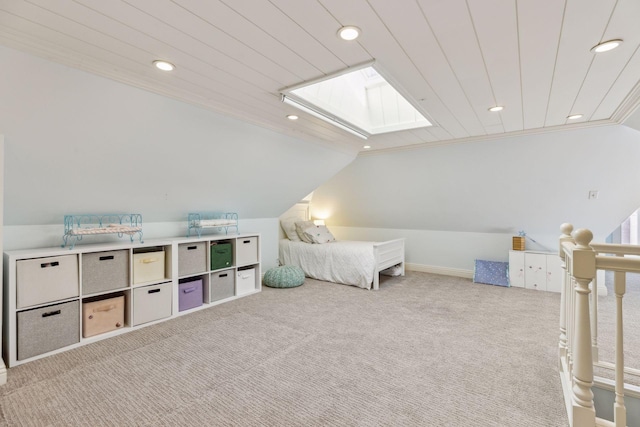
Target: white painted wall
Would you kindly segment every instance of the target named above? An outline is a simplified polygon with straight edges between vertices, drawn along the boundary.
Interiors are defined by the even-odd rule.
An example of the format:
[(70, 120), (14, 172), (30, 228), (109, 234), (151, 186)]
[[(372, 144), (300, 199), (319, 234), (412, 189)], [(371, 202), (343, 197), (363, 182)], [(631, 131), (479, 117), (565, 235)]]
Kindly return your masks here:
[[(560, 223), (567, 222), (592, 229), (597, 241), (604, 242), (607, 235), (640, 206), (640, 167), (640, 132), (624, 126), (607, 126), (594, 128), (400, 151), (361, 156), (314, 192), (311, 210), (313, 217), (329, 218), (325, 222), (343, 236), (354, 236), (366, 240), (407, 237), (407, 262), (458, 269), (472, 269), (474, 258), (506, 260), (512, 236), (522, 229), (540, 244), (526, 243), (529, 249), (556, 250)], [(599, 200), (588, 200), (588, 190), (599, 190)]]
[[(246, 231), (259, 231), (269, 237), (263, 241), (263, 249), (277, 253), (277, 217), (354, 159), (356, 153), (339, 151), (333, 148), (300, 140), (222, 116), (207, 110), (64, 66), (8, 48), (0, 47), (0, 126), (5, 136), (5, 249), (58, 244), (63, 232), (62, 224), (64, 214), (125, 212), (142, 213), (145, 238), (168, 236), (186, 226), (187, 213), (193, 211), (235, 211), (241, 219), (258, 221), (241, 227)], [(269, 259), (278, 255), (268, 254)]]
[[(0, 252), (3, 252), (3, 214), (4, 208), (3, 204), (4, 196), (3, 198), (4, 180), (4, 135), (0, 134)], [(0, 292), (0, 337), (3, 336), (4, 330), (3, 324), (4, 318), (3, 309), (4, 305), (3, 302), (4, 292), (2, 288)], [(7, 378), (6, 365), (1, 355), (0, 356), (0, 385), (6, 384)], [(4, 277), (3, 263), (0, 263), (0, 277)]]
[(338, 240), (361, 240), (382, 241), (405, 237), (405, 251), (407, 268), (417, 270), (472, 278), (475, 259), (486, 259), (498, 261), (508, 261), (508, 250), (511, 244), (511, 235), (495, 233), (455, 232), (428, 230), (417, 230), (372, 228), (329, 226), (330, 230)]

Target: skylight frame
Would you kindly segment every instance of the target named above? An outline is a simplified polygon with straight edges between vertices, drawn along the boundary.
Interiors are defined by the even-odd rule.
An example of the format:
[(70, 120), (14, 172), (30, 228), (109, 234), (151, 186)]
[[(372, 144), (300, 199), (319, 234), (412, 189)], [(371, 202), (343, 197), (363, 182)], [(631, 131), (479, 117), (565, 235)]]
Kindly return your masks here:
[[(341, 128), (347, 127), (362, 135), (368, 136), (413, 129), (418, 129), (435, 126), (435, 122), (412, 96), (375, 61), (368, 61), (316, 79), (309, 80), (299, 84), (283, 88), (280, 92), (283, 102), (288, 98), (303, 106), (302, 109), (313, 110), (316, 116)], [(372, 82), (372, 87), (377, 84), (388, 85), (412, 108), (411, 114), (417, 113), (425, 120), (412, 122), (408, 121), (376, 127), (370, 124), (369, 128), (353, 122), (353, 121), (342, 117), (336, 112), (318, 105), (316, 103), (294, 93), (297, 90), (335, 79), (370, 67), (381, 77), (379, 82)], [(370, 116), (370, 112), (367, 108), (365, 113)], [(364, 96), (368, 95), (365, 91)]]

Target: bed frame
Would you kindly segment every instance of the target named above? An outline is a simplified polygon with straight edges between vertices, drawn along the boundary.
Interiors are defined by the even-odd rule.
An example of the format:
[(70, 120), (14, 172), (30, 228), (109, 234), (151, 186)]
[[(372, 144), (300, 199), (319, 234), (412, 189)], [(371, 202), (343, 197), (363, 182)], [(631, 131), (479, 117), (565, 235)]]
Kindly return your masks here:
[[(405, 250), (404, 246), (405, 240), (402, 238), (381, 242), (375, 243), (373, 247), (375, 260), (375, 266), (372, 290), (379, 290), (380, 272), (396, 265), (400, 265), (401, 276), (405, 276)], [(283, 215), (279, 219), (295, 218), (301, 221), (306, 220), (310, 220), (309, 203), (298, 203)]]
[(388, 268), (399, 264), (401, 269), (401, 276), (405, 276), (405, 261), (404, 257), (405, 253), (404, 248), (404, 238), (383, 242), (375, 243), (373, 247), (374, 249), (375, 262), (376, 266), (374, 271), (373, 286), (373, 290), (379, 290), (379, 282), (380, 272)]

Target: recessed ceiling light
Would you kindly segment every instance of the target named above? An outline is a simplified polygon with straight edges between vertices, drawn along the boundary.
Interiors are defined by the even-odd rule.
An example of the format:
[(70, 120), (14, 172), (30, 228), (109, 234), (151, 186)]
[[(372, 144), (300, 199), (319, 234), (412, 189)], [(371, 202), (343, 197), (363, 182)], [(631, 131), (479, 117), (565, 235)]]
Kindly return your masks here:
[(360, 33), (360, 29), (358, 27), (352, 26), (345, 26), (339, 29), (338, 33), (339, 37), (343, 39), (343, 40), (350, 41), (354, 40), (359, 37)]
[(616, 48), (622, 44), (623, 40), (619, 39), (613, 39), (615, 40), (611, 40), (600, 43), (592, 48), (591, 51), (595, 53), (600, 53), (604, 52), (609, 51)]
[(570, 115), (566, 118), (570, 120), (575, 120), (583, 117), (583, 115), (581, 114), (573, 114), (575, 115)]
[(363, 148), (365, 149), (369, 149), (372, 147), (369, 145), (364, 145)]
[(299, 117), (298, 116), (293, 114), (290, 114), (286, 116), (289, 120), (297, 120)]
[(490, 107), (488, 110), (491, 112), (497, 112), (502, 111), (504, 107), (502, 106), (493, 106), (495, 107)]
[(157, 68), (164, 71), (172, 71), (176, 68), (175, 67), (174, 65), (166, 61), (160, 60), (157, 60), (152, 62), (155, 66)]

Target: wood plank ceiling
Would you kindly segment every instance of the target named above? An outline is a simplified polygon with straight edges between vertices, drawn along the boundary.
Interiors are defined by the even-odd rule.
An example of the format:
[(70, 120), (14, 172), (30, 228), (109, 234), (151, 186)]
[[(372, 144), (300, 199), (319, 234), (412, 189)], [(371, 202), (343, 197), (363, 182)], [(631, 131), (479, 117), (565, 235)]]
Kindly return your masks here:
[[(42, 56), (48, 59), (225, 114), (296, 137), (351, 150), (361, 150), (363, 141), (314, 117), (297, 112), (301, 119), (294, 122), (284, 118), (294, 110), (280, 101), (280, 90), (370, 61), (384, 69), (418, 109), (434, 123), (434, 127), (372, 136), (367, 142), (375, 150), (488, 138), (501, 134), (515, 134), (621, 122), (636, 109), (640, 99), (640, 26), (640, 1), (632, 0), (172, 0), (0, 0), (0, 44)], [(335, 35), (343, 24), (361, 27), (362, 36), (354, 42), (344, 42)], [(596, 55), (589, 50), (600, 41), (623, 38), (624, 43), (616, 50)], [(167, 74), (150, 66), (157, 58), (175, 63), (176, 70)], [(489, 106), (504, 105), (503, 112), (490, 113)], [(583, 114), (579, 120), (567, 120), (570, 114)]]

